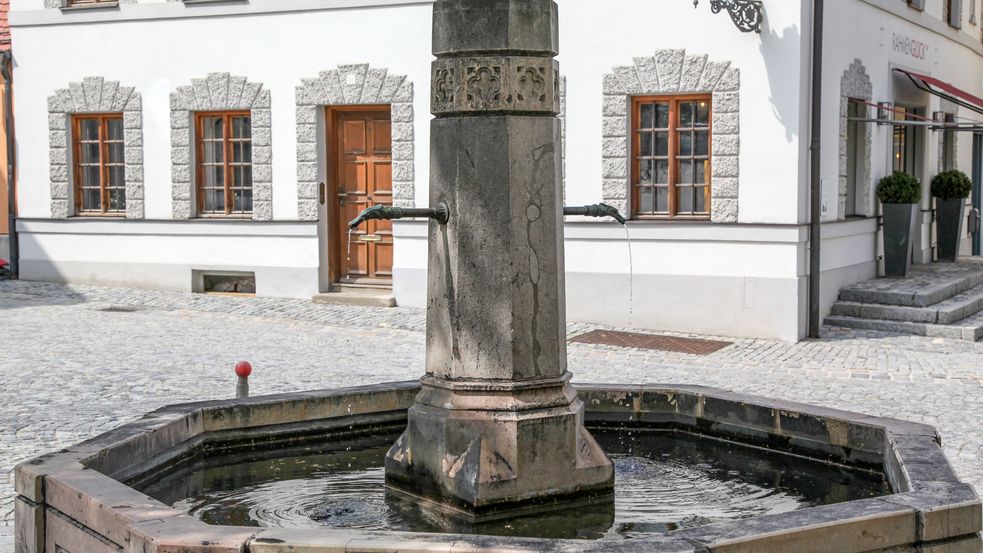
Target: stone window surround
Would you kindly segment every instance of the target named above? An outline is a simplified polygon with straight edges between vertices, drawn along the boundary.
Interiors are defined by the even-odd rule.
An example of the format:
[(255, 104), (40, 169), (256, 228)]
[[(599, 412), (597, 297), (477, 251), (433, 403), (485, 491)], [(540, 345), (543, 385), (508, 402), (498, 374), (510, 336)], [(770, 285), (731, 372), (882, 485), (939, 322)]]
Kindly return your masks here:
[(269, 221), (273, 219), (272, 205), (271, 94), (261, 83), (250, 82), (245, 78), (227, 73), (209, 73), (205, 78), (191, 80), (192, 85), (179, 87), (170, 93), (170, 109), (172, 180), (172, 218), (180, 220), (195, 217), (195, 192), (194, 127), (191, 120), (196, 112), (215, 111), (250, 111), (252, 140), (252, 174), (253, 206), (252, 221)]
[[(838, 174), (837, 220), (846, 220), (847, 183), (848, 179), (848, 156), (849, 102), (851, 98), (863, 100), (868, 102), (872, 101), (872, 82), (861, 60), (856, 58), (841, 75), (841, 84), (839, 118)], [(859, 128), (863, 131), (863, 149), (862, 172), (858, 175), (857, 192), (863, 201), (857, 207), (858, 215), (874, 216), (875, 206), (873, 201), (872, 178), (871, 180), (872, 132), (866, 125)]]
[(51, 205), (51, 218), (56, 219), (65, 219), (75, 214), (71, 148), (72, 141), (71, 116), (79, 114), (104, 113), (122, 113), (124, 129), (124, 144), (126, 219), (144, 219), (144, 179), (142, 101), (140, 93), (135, 92), (134, 87), (121, 87), (118, 81), (108, 81), (102, 76), (85, 77), (82, 82), (73, 82), (65, 89), (60, 89), (48, 98), (49, 130), (49, 165)]
[(629, 105), (632, 97), (639, 96), (707, 93), (711, 94), (712, 115), (711, 158), (711, 222), (716, 223), (736, 223), (738, 219), (740, 133), (740, 70), (727, 61), (709, 61), (707, 55), (687, 55), (684, 49), (663, 49), (656, 51), (654, 56), (635, 58), (633, 65), (616, 67), (603, 78), (602, 172), (603, 179), (602, 192), (603, 201), (617, 208), (626, 215), (632, 213), (630, 173), (630, 122)]
[(390, 74), (388, 69), (372, 67), (368, 64), (345, 64), (331, 70), (323, 71), (316, 77), (303, 79), (296, 89), (296, 111), (298, 218), (303, 221), (317, 221), (319, 217), (319, 185), (320, 163), (327, 167), (327, 160), (322, 160), (319, 144), (324, 127), (324, 106), (391, 105), (393, 205), (397, 207), (411, 207), (415, 205), (414, 134), (414, 84), (402, 75)]

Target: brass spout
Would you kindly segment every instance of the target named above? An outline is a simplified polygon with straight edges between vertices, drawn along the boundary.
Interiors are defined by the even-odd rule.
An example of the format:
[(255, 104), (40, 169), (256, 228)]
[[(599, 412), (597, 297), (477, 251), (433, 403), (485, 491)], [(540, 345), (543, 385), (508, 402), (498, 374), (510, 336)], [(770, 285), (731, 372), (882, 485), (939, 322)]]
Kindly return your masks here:
[(576, 216), (574, 215), (593, 217), (611, 217), (624, 226), (627, 221), (615, 207), (602, 203), (584, 206), (568, 207), (564, 207), (563, 212), (565, 216)]
[(368, 220), (392, 220), (406, 218), (424, 217), (435, 220), (441, 225), (445, 225), (449, 219), (449, 209), (445, 203), (441, 203), (435, 208), (403, 208), (380, 205), (373, 206), (365, 209), (354, 219), (348, 225), (348, 229), (354, 229), (363, 223)]

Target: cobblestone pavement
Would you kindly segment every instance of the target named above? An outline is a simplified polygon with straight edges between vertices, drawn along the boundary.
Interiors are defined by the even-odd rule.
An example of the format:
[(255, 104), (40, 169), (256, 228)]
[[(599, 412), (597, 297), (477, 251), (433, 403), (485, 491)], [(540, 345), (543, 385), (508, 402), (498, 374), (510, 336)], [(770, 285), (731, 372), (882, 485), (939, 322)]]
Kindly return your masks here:
[[(239, 359), (249, 359), (255, 367), (251, 385), (253, 395), (417, 378), (423, 371), (424, 319), (422, 310), (317, 305), (299, 300), (194, 295), (181, 293), (2, 280), (0, 292), (0, 552), (12, 551), (12, 467), (24, 459), (81, 441), (171, 402), (232, 397), (235, 385), (231, 367)], [(827, 328), (823, 339), (794, 344), (770, 340), (735, 339), (733, 345), (707, 356), (570, 343), (570, 367), (579, 382), (694, 383), (928, 423), (940, 429), (946, 452), (964, 479), (983, 489), (983, 344), (863, 331)], [(571, 336), (598, 327), (574, 323), (569, 330)]]

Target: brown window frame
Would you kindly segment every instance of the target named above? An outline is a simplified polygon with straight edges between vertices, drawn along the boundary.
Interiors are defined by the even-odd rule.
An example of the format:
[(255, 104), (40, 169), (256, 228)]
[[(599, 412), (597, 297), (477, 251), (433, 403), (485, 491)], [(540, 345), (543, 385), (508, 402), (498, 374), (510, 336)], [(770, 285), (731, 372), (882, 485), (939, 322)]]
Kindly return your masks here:
[(84, 7), (102, 5), (107, 5), (112, 6), (118, 4), (118, 0), (66, 0), (64, 3), (64, 7)]
[[(223, 111), (195, 112), (195, 157), (196, 179), (195, 185), (198, 217), (205, 218), (238, 218), (251, 219), (253, 211), (252, 199), (250, 205), (251, 209), (247, 212), (234, 212), (233, 191), (234, 187), (232, 183), (234, 176), (232, 157), (234, 143), (243, 141), (232, 139), (232, 119), (238, 117), (245, 117), (250, 118), (250, 133), (248, 141), (252, 147), (252, 118), (250, 110), (227, 110)], [(223, 180), (225, 213), (219, 213), (207, 212), (203, 210), (205, 204), (204, 171), (204, 136), (203, 119), (211, 117), (221, 117), (223, 121)], [(248, 164), (251, 173), (254, 166), (251, 160)], [(253, 191), (253, 183), (251, 178), (249, 188)]]
[[(633, 96), (631, 100), (630, 127), (630, 142), (631, 168), (629, 177), (631, 190), (631, 219), (638, 220), (706, 221), (711, 219), (712, 207), (712, 152), (713, 134), (712, 121), (713, 111), (712, 94), (698, 94)], [(677, 163), (679, 158), (679, 103), (705, 101), (709, 105), (706, 131), (708, 136), (704, 190), (706, 213), (689, 213), (679, 214), (676, 196)], [(639, 192), (640, 188), (640, 149), (641, 105), (652, 103), (669, 103), (670, 107), (668, 133), (669, 139), (667, 160), (669, 165), (668, 188), (668, 213), (660, 214), (638, 213), (640, 202)], [(690, 155), (685, 157), (703, 157)]]
[[(124, 118), (122, 113), (102, 113), (100, 114), (80, 114), (72, 115), (71, 123), (72, 135), (72, 152), (73, 182), (75, 202), (75, 214), (79, 216), (96, 216), (123, 217), (126, 213), (126, 202), (125, 187), (126, 183), (125, 168), (125, 161), (113, 164), (109, 162), (108, 148), (110, 143), (123, 143), (125, 157), (125, 137), (121, 137), (118, 141), (109, 141), (108, 136), (108, 120), (119, 120), (121, 124)], [(83, 204), (84, 174), (82, 162), (82, 121), (98, 121), (99, 129), (98, 133), (100, 178), (100, 210), (83, 210)], [(124, 204), (122, 210), (114, 211), (109, 209), (110, 200), (109, 195), (110, 183), (109, 168), (112, 166), (122, 167), (124, 172), (123, 192)]]

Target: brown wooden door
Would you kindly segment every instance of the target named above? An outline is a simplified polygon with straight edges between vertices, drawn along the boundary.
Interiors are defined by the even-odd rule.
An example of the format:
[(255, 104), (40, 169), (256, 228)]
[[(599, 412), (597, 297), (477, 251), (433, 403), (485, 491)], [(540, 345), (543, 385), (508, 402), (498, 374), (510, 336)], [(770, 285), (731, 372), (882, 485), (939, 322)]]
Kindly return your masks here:
[(339, 256), (339, 282), (391, 284), (393, 252), (392, 222), (374, 220), (366, 222), (349, 235), (346, 223), (353, 219), (365, 208), (376, 205), (392, 205), (391, 132), (390, 112), (388, 108), (363, 111), (337, 111), (334, 125), (336, 153), (335, 160), (336, 199), (339, 203), (337, 240)]

